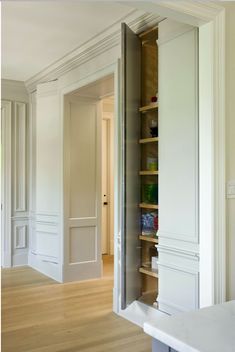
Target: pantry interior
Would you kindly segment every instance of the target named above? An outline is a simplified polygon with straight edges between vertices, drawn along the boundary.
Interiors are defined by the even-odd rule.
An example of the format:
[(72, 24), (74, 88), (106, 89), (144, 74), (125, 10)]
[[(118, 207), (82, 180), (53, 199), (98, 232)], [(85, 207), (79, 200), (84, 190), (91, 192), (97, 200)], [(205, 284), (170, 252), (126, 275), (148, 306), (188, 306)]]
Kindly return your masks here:
[(140, 204), (141, 228), (141, 233), (139, 237), (141, 245), (141, 265), (139, 270), (141, 274), (141, 295), (140, 300), (145, 303), (152, 304), (156, 304), (158, 283), (157, 264), (157, 250), (156, 246), (157, 242), (158, 218), (158, 161), (158, 105), (157, 101), (158, 91), (158, 60), (157, 39), (158, 29), (154, 27), (140, 34), (139, 38), (141, 42), (141, 105), (139, 109), (140, 115), (140, 124), (141, 128), (140, 137), (140, 159), (141, 161), (139, 174), (141, 186), (141, 200)]
[[(131, 261), (130, 256), (136, 261), (136, 276), (135, 281), (136, 289), (135, 291), (136, 297), (140, 302), (157, 307), (158, 281), (158, 274), (157, 265), (158, 253), (157, 248), (158, 240), (157, 236), (158, 226), (158, 49), (157, 45), (158, 33), (158, 27), (154, 26), (136, 36), (136, 48), (132, 51), (136, 54), (136, 49), (139, 51), (137, 57), (133, 58), (139, 67), (136, 68), (136, 72), (132, 72), (133, 68), (133, 62), (129, 62), (125, 55), (128, 54), (128, 39), (123, 40), (127, 45), (123, 47), (123, 61), (127, 74), (139, 76), (138, 82), (135, 82), (134, 90), (130, 91), (128, 85), (124, 88), (124, 94), (127, 102), (129, 100), (133, 91), (139, 96), (133, 115), (129, 114), (127, 107), (124, 112), (125, 120), (125, 193), (124, 199), (125, 203), (124, 226), (126, 250), (125, 253), (126, 268), (129, 264), (127, 260)], [(127, 268), (124, 280), (124, 285), (128, 286), (130, 281), (130, 276)], [(132, 35), (130, 29), (123, 23), (123, 28), (124, 36)], [(131, 242), (127, 239), (133, 235), (136, 240), (131, 239), (132, 246), (137, 249), (135, 253), (129, 247)], [(123, 292), (127, 302), (123, 302), (124, 309), (128, 301), (128, 292)], [(135, 235), (131, 234), (130, 227), (136, 231)]]

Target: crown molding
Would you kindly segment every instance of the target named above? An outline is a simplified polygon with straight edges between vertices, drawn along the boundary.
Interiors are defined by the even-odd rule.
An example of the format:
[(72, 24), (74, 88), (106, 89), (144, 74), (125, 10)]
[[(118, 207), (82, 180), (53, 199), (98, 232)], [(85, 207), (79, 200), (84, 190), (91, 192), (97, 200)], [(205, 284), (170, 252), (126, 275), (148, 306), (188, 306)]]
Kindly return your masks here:
[(102, 32), (98, 34), (82, 45), (55, 62), (37, 74), (26, 81), (25, 84), (28, 92), (34, 91), (39, 83), (46, 82), (57, 79), (68, 72), (87, 62), (88, 61), (120, 44), (121, 32), (121, 28), (120, 23), (124, 21), (134, 32), (138, 33), (160, 22), (164, 18), (154, 14), (145, 13), (141, 10), (135, 10), (125, 16)]
[(179, 1), (171, 1), (167, 0), (169, 1), (164, 1), (160, 2), (163, 7), (191, 16), (197, 18), (198, 23), (196, 24), (200, 25), (213, 20), (220, 12), (222, 8), (221, 6), (211, 1), (197, 0), (198, 1), (193, 0)]
[(198, 0), (183, 0), (179, 1), (165, 0), (152, 0), (151, 2), (143, 1), (125, 1), (126, 4), (140, 10), (157, 14), (168, 18), (177, 21), (195, 26), (199, 26), (204, 24), (215, 19), (220, 13), (224, 9), (222, 0), (220, 4), (212, 1)]
[(14, 80), (6, 79), (2, 78), (1, 81), (1, 85), (7, 87), (5, 86), (12, 87), (16, 88), (17, 87), (26, 89), (25, 88), (25, 83), (22, 81)]

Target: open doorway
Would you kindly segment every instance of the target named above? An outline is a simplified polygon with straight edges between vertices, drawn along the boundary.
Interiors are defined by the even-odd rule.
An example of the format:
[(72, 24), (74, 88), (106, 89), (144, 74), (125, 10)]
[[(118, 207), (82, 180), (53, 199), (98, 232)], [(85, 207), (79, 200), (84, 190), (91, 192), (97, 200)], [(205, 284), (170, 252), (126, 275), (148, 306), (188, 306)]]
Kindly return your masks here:
[(84, 280), (105, 277), (113, 277), (114, 249), (114, 196), (113, 191), (114, 177), (113, 170), (114, 148), (114, 75), (110, 74), (65, 95), (65, 115), (64, 128), (65, 134), (64, 177), (65, 181), (64, 185), (65, 229), (65, 252), (64, 281)]
[(103, 269), (103, 275), (108, 276), (113, 275), (114, 251), (114, 179), (114, 172), (113, 174), (114, 166), (114, 147), (113, 143), (114, 139), (114, 130), (113, 126), (114, 118), (114, 96), (110, 96), (102, 99), (101, 103), (102, 116), (102, 157), (101, 155), (102, 161), (102, 222), (101, 229), (102, 247)]

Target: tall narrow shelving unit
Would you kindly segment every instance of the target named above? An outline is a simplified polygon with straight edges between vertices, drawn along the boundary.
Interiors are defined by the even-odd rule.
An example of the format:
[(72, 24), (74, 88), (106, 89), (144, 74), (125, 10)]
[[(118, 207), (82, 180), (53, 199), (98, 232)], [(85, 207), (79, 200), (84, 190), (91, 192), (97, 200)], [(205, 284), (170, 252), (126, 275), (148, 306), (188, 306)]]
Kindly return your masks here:
[[(141, 132), (139, 141), (141, 152), (140, 168), (139, 173), (141, 187), (140, 192), (141, 203), (139, 204), (141, 220), (143, 223), (143, 217), (152, 216), (158, 217), (158, 193), (157, 189), (158, 185), (158, 138), (157, 127), (154, 134), (150, 129), (150, 125), (153, 120), (158, 127), (158, 102), (152, 102), (152, 97), (156, 97), (158, 92), (158, 52), (156, 40), (158, 36), (158, 32), (157, 28), (153, 28), (139, 35), (142, 46), (141, 49), (141, 103), (139, 109)], [(158, 287), (158, 273), (157, 269), (152, 267), (152, 257), (157, 257), (157, 250), (156, 246), (158, 242), (156, 231), (151, 234), (145, 233), (142, 226), (142, 232), (139, 236), (141, 247), (141, 254), (139, 271), (141, 275), (141, 294), (140, 301), (153, 306), (156, 302)], [(148, 190), (152, 188), (153, 194), (152, 193), (153, 202), (151, 202), (151, 197), (148, 197)], [(151, 166), (148, 160), (157, 160)], [(147, 195), (145, 196), (146, 191)]]

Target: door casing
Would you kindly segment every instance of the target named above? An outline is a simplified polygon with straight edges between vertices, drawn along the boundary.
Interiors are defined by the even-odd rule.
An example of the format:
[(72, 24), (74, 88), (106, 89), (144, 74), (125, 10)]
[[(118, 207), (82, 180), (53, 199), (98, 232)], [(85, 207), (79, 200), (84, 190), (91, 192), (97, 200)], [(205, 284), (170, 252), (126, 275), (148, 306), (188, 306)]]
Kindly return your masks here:
[[(118, 160), (119, 156), (120, 141), (119, 136), (120, 131), (117, 129), (118, 125), (118, 121), (117, 117), (120, 113), (119, 101), (120, 93), (120, 60), (117, 60), (116, 62), (90, 75), (83, 79), (78, 81), (73, 84), (68, 86), (60, 90), (61, 104), (61, 110), (62, 114), (61, 123), (62, 124), (61, 129), (63, 136), (64, 141), (64, 122), (65, 116), (64, 111), (65, 107), (64, 102), (65, 95), (69, 94), (76, 90), (103, 78), (111, 74), (115, 75), (114, 76), (114, 121), (114, 160)], [(118, 265), (118, 255), (119, 251), (118, 246), (118, 240), (119, 234), (117, 234), (116, 229), (119, 228), (119, 220), (118, 216), (115, 216), (114, 221), (114, 266), (114, 272), (118, 274), (114, 276), (113, 303), (113, 310), (118, 313), (118, 291), (119, 283), (118, 272), (119, 274)], [(66, 245), (67, 228), (66, 228), (64, 219), (64, 214), (66, 214), (68, 210), (65, 202), (64, 201), (64, 193), (61, 212), (63, 215), (61, 218), (61, 229), (63, 229), (62, 252), (61, 254), (64, 259), (63, 260), (65, 263), (65, 259), (64, 257), (65, 253), (64, 249)], [(120, 171), (118, 167), (118, 163), (114, 163), (114, 213), (118, 214), (117, 204), (119, 204), (119, 195), (117, 190), (119, 186), (118, 182), (119, 176), (117, 176)], [(64, 176), (63, 177), (63, 191), (66, 185), (65, 183), (66, 181)], [(63, 176), (65, 172), (63, 163)], [(65, 279), (63, 274), (63, 281)]]

